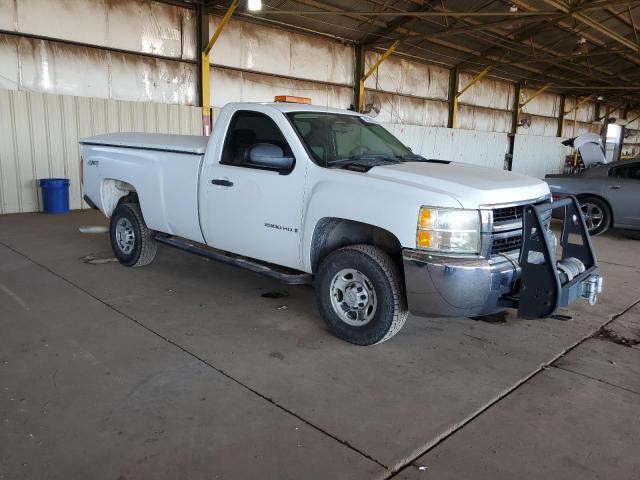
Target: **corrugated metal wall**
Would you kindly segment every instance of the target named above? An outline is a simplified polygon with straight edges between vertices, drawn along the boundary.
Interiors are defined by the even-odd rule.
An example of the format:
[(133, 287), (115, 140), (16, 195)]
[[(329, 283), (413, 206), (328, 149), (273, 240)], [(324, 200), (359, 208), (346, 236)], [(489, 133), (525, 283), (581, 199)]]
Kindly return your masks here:
[[(443, 68), (411, 61), (403, 58), (391, 56), (365, 81), (365, 104), (379, 102), (381, 109), (377, 119), (381, 122), (408, 125), (416, 125), (440, 127), (446, 127), (448, 118), (448, 86), (450, 72)], [(369, 69), (377, 60), (381, 53), (368, 51), (365, 56), (365, 69)]]
[(74, 210), (83, 207), (79, 178), (79, 139), (96, 134), (123, 131), (153, 132), (201, 135), (201, 110), (196, 107), (99, 99), (28, 92), (0, 90), (0, 213), (32, 212), (41, 210), (41, 202), (37, 180), (42, 178), (61, 177), (71, 179), (70, 206)]
[(518, 134), (524, 135), (541, 136), (556, 136), (558, 128), (558, 120), (561, 113), (561, 96), (556, 94), (548, 93), (544, 92), (532, 98), (536, 91), (535, 89), (527, 88), (522, 88), (521, 93), (520, 102), (523, 103), (531, 99), (522, 109), (520, 118), (524, 118), (527, 114), (531, 120), (531, 125), (527, 128), (518, 128)]
[[(264, 102), (273, 101), (274, 96), (285, 94), (309, 97), (315, 105), (343, 108), (348, 108), (352, 102), (353, 86), (354, 50), (352, 46), (323, 38), (300, 34), (276, 28), (235, 20), (230, 21), (210, 53), (211, 73), (211, 100), (214, 108), (219, 108), (232, 101), (249, 101)], [(214, 32), (222, 18), (215, 16), (209, 16), (210, 32)]]
[[(586, 133), (594, 133), (599, 134), (602, 127), (602, 120), (596, 123), (596, 102), (588, 101), (580, 105), (577, 110), (571, 112), (565, 116), (563, 136), (568, 137), (574, 137)], [(575, 97), (566, 98), (565, 105), (565, 111), (571, 110), (580, 100)], [(574, 118), (576, 121), (574, 130)]]
[(517, 134), (514, 140), (514, 151), (513, 156), (512, 171), (542, 179), (547, 174), (558, 173), (562, 172), (566, 155), (570, 154), (572, 149), (561, 144), (565, 138), (561, 138), (548, 136), (538, 136)]
[(384, 126), (415, 152), (427, 158), (447, 160), (473, 164), (492, 168), (503, 169), (505, 155), (508, 149), (508, 134), (497, 132), (486, 132), (415, 125), (404, 125), (387, 122)]
[[(196, 20), (193, 10), (150, 0), (0, 0), (0, 89), (58, 95), (21, 94), (2, 92), (0, 161), (2, 193), (0, 212), (29, 211), (39, 208), (34, 178), (52, 175), (74, 175), (77, 157), (75, 142), (82, 131), (94, 132), (133, 129), (200, 133), (198, 110), (189, 108), (189, 130), (174, 123), (186, 113), (173, 109), (166, 104), (193, 105), (196, 101)], [(514, 84), (484, 77), (461, 96), (456, 129), (447, 130), (450, 70), (392, 55), (366, 82), (365, 104), (377, 99), (382, 107), (377, 118), (417, 151), (434, 158), (446, 158), (503, 169), (515, 93)], [(329, 39), (233, 19), (211, 52), (212, 85), (211, 90), (215, 118), (223, 105), (232, 101), (271, 101), (275, 95), (284, 93), (310, 97), (315, 105), (347, 108), (353, 101), (354, 47)], [(566, 152), (556, 136), (561, 97), (544, 92), (523, 109), (532, 116), (531, 128), (518, 128), (513, 162), (514, 170), (538, 176), (560, 169)], [(588, 101), (565, 119), (564, 137), (573, 135), (573, 115), (577, 116), (576, 134), (600, 131), (601, 122), (595, 123), (596, 105)], [(629, 127), (624, 150), (640, 149), (638, 120)], [(365, 67), (372, 65), (382, 52), (369, 50), (365, 56)], [(463, 72), (459, 80), (459, 89), (468, 84), (475, 74)], [(80, 191), (72, 191), (72, 206), (80, 207)], [(218, 24), (220, 17), (209, 16), (211, 32)], [(535, 89), (522, 90), (522, 101), (534, 93)], [(566, 98), (565, 110), (571, 109), (576, 99)], [(93, 98), (71, 99), (68, 95)]]
[[(511, 129), (512, 113), (515, 101), (515, 87), (510, 83), (493, 79), (483, 78), (474, 84), (464, 93), (459, 98), (459, 108), (455, 127), (465, 129), (509, 133)], [(459, 90), (465, 88), (476, 75), (463, 72), (459, 76)]]
[(330, 84), (265, 75), (257, 73), (214, 67), (211, 74), (211, 102), (214, 108), (220, 108), (230, 102), (271, 102), (276, 95), (288, 94), (310, 98), (314, 105), (325, 106), (345, 109), (349, 107), (352, 102), (352, 87), (343, 87)]
[(0, 0), (0, 30), (22, 33), (86, 44), (154, 55), (177, 59), (196, 60), (196, 28), (193, 10), (153, 1), (144, 0)]
[[(7, 33), (0, 33), (0, 88), (123, 100), (151, 101), (163, 103), (193, 105), (196, 100), (196, 65), (195, 18), (192, 10), (147, 0), (136, 1), (118, 0), (0, 0), (0, 29)], [(60, 41), (32, 37), (46, 37)]]

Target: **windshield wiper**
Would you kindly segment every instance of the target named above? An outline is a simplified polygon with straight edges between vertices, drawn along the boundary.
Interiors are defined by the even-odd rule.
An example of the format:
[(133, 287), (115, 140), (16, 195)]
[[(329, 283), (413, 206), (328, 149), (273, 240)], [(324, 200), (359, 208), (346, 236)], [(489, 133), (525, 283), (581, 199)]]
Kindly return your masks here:
[(426, 161), (428, 160), (424, 157), (420, 155), (416, 154), (408, 154), (404, 155), (396, 155), (396, 159), (397, 158), (404, 161)]
[(416, 154), (409, 154), (405, 155), (399, 155), (396, 157), (402, 161), (405, 161), (412, 162), (410, 161), (423, 162), (441, 164), (447, 164), (447, 165), (451, 163), (451, 161), (446, 160), (432, 159), (428, 159), (420, 155)]
[(385, 154), (370, 154), (352, 155), (348, 157), (339, 158), (334, 161), (328, 162), (328, 166), (337, 166), (360, 162), (361, 161), (369, 161), (398, 162), (398, 159)]

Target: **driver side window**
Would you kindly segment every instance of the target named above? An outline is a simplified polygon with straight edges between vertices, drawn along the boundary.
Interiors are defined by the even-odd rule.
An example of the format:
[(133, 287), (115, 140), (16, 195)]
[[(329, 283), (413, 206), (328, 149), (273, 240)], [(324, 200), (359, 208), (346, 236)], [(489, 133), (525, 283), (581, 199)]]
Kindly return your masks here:
[(226, 136), (220, 162), (221, 164), (251, 167), (248, 157), (248, 151), (250, 147), (260, 143), (265, 143), (279, 146), (283, 150), (284, 156), (292, 156), (291, 150), (281, 131), (273, 120), (268, 116), (259, 112), (249, 111), (240, 111), (235, 114), (230, 123)]

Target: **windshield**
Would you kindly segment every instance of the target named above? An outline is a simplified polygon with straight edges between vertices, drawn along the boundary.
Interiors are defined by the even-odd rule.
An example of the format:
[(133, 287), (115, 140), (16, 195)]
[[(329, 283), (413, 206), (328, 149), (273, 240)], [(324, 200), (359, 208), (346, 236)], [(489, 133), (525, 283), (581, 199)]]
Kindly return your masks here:
[(389, 132), (381, 126), (360, 116), (325, 112), (295, 112), (287, 114), (294, 125), (307, 148), (319, 165), (328, 167), (359, 162), (395, 162), (405, 160), (416, 156), (405, 146)]

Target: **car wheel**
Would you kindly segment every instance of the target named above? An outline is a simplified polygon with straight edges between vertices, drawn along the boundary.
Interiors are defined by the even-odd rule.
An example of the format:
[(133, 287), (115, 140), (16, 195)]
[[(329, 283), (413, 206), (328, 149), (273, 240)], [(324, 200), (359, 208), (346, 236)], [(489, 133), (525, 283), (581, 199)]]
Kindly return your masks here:
[(597, 197), (587, 196), (579, 199), (581, 208), (589, 234), (593, 236), (603, 233), (609, 228), (611, 221), (611, 212), (609, 207), (605, 201)]
[(147, 227), (144, 221), (139, 204), (126, 203), (118, 205), (111, 216), (110, 225), (110, 236), (112, 248), (120, 263), (126, 266), (133, 267), (138, 267), (146, 265), (152, 262), (157, 252), (157, 243), (154, 237), (154, 232)]
[(384, 342), (396, 334), (403, 327), (408, 315), (400, 267), (387, 253), (376, 247), (368, 245), (355, 245), (339, 249), (331, 253), (321, 264), (316, 279), (316, 294), (319, 310), (330, 331), (339, 338), (356, 345), (371, 345)]

